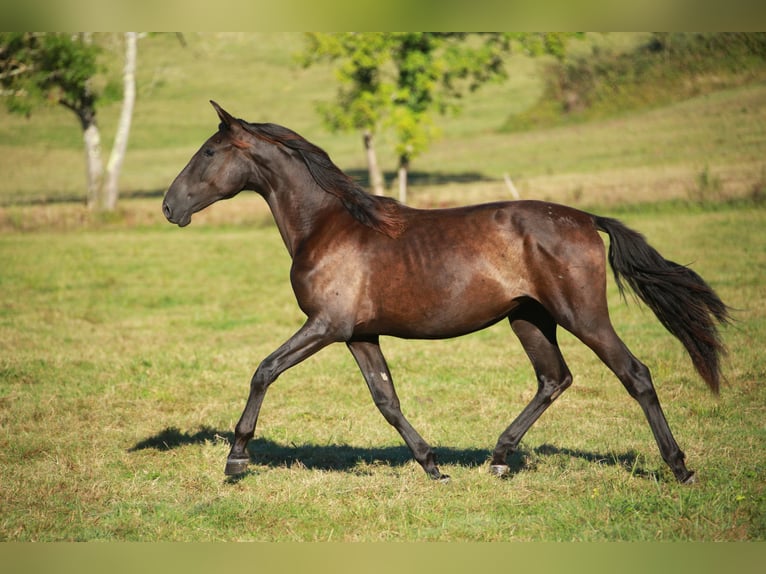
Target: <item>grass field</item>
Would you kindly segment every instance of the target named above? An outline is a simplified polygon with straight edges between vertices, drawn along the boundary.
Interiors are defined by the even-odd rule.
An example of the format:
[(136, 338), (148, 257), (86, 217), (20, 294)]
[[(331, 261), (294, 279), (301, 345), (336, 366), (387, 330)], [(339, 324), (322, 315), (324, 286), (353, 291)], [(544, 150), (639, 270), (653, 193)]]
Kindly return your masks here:
[[(55, 110), (27, 119), (0, 115), (0, 458), (0, 541), (140, 540), (145, 541), (518, 541), (537, 540), (724, 541), (766, 539), (766, 407), (764, 342), (766, 334), (765, 86), (747, 86), (609, 120), (513, 135), (496, 132), (511, 107), (529, 105), (539, 89), (529, 60), (509, 86), (492, 86), (462, 116), (444, 121), (444, 138), (416, 163), (412, 203), (428, 206), (508, 198), (502, 175), (509, 172), (524, 197), (561, 201), (616, 216), (643, 233), (668, 258), (692, 265), (734, 310), (735, 323), (722, 331), (730, 352), (723, 364), (727, 382), (718, 398), (706, 391), (681, 348), (649, 311), (608, 291), (613, 323), (628, 345), (651, 369), (670, 424), (700, 482), (690, 488), (677, 485), (661, 459), (640, 408), (589, 350), (562, 332), (562, 349), (575, 378), (574, 385), (529, 432), (511, 461), (512, 477), (501, 481), (487, 474), (487, 462), (498, 435), (533, 396), (535, 385), (528, 360), (506, 324), (452, 341), (382, 341), (406, 415), (435, 449), (450, 484), (431, 483), (375, 407), (353, 360), (343, 345), (331, 347), (281, 376), (267, 395), (251, 451), (254, 464), (242, 479), (227, 482), (222, 471), (255, 366), (303, 323), (287, 280), (290, 261), (262, 200), (250, 193), (211, 207), (183, 231), (162, 221), (160, 194), (216, 123), (207, 99), (213, 97), (247, 119), (280, 121), (327, 148), (338, 164), (356, 175), (364, 170), (357, 136), (325, 134), (310, 102), (333, 92), (321, 69), (298, 71), (291, 67), (286, 36), (201, 35), (184, 51), (163, 35), (142, 43), (141, 99), (123, 185), (126, 195), (116, 215), (92, 215), (79, 202), (81, 152), (77, 130)], [(247, 72), (230, 83), (222, 77), (243, 65)], [(102, 123), (107, 136), (111, 109), (105, 110)]]
[(331, 348), (283, 375), (268, 394), (252, 451), (256, 462), (248, 476), (231, 484), (221, 474), (233, 426), (243, 407), (250, 374), (260, 360), (302, 323), (287, 283), (288, 260), (274, 227), (195, 225), (183, 231), (167, 226), (110, 226), (77, 232), (1, 233), (0, 371), (2, 540), (748, 540), (764, 538), (764, 360), (759, 343), (766, 335), (766, 301), (763, 290), (766, 212), (762, 209), (725, 208), (706, 212), (625, 216), (670, 258), (693, 263), (735, 310), (738, 323), (724, 332), (731, 351), (724, 368), (729, 382), (718, 399), (708, 394), (678, 346), (649, 313), (610, 294), (613, 319), (629, 346), (651, 366), (670, 422), (701, 482), (692, 488), (676, 485), (660, 458), (642, 414), (611, 374), (582, 346), (563, 336), (564, 353), (577, 379), (573, 387), (530, 432), (513, 462), (514, 476), (504, 482), (489, 476), (485, 465), (497, 435), (532, 395), (535, 386), (525, 356), (505, 324), (451, 342), (384, 341), (406, 414), (434, 445), (452, 484), (431, 483), (373, 405), (354, 363), (343, 347)]

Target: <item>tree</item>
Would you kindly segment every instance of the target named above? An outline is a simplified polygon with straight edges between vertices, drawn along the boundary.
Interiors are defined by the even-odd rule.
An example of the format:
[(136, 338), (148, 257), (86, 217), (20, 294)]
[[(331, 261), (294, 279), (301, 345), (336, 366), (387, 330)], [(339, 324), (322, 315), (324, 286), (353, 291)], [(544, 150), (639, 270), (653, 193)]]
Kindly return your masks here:
[(107, 165), (105, 178), (101, 150), (101, 139), (96, 117), (96, 106), (99, 96), (93, 88), (93, 78), (99, 72), (98, 59), (100, 49), (88, 34), (28, 33), (0, 33), (0, 85), (8, 108), (12, 111), (30, 114), (37, 107), (49, 102), (61, 105), (75, 114), (83, 131), (86, 159), (87, 205), (93, 209), (114, 210), (118, 196), (118, 178), (126, 151), (135, 97), (135, 76), (137, 36), (136, 32), (126, 32), (125, 36), (126, 56), (123, 80), (124, 86), (123, 106), (115, 142)]
[(119, 193), (118, 182), (127, 147), (136, 95), (135, 76), (137, 57), (137, 48), (138, 34), (134, 32), (125, 32), (125, 64), (123, 72), (123, 97), (121, 113), (114, 142), (106, 170), (107, 174), (103, 195), (104, 207), (108, 210), (115, 210)]
[(378, 164), (375, 149), (375, 136), (381, 126), (393, 86), (385, 81), (383, 69), (388, 61), (391, 42), (390, 35), (383, 33), (356, 34), (352, 33), (329, 34), (323, 33), (307, 33), (307, 49), (301, 56), (303, 65), (307, 66), (322, 60), (337, 61), (336, 76), (339, 86), (335, 103), (319, 103), (318, 109), (330, 131), (360, 130), (367, 157), (370, 183), (376, 195), (383, 195), (383, 179)]
[(396, 153), (398, 158), (400, 199), (406, 202), (406, 181), (410, 162), (426, 149), (437, 133), (433, 119), (434, 113), (442, 114), (459, 110), (461, 101), (466, 92), (472, 92), (488, 81), (504, 79), (506, 75), (502, 57), (510, 50), (510, 35), (497, 33), (478, 34), (462, 33), (351, 33), (335, 34), (314, 33), (306, 35), (308, 44), (301, 58), (305, 67), (322, 60), (337, 63), (336, 72), (339, 86), (335, 103), (322, 103), (319, 108), (328, 127), (333, 131), (354, 129), (363, 131), (368, 157), (369, 176), (376, 193), (382, 193), (382, 179), (374, 161), (373, 137), (381, 128), (392, 128), (396, 136)]

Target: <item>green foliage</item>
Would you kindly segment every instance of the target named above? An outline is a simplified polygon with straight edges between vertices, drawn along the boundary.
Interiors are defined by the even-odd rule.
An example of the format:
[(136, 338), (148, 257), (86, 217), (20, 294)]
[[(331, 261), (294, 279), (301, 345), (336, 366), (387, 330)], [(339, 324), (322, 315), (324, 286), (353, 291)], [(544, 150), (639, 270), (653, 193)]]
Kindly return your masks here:
[(79, 114), (94, 107), (96, 96), (91, 85), (92, 79), (99, 69), (97, 61), (100, 50), (98, 46), (77, 35), (58, 33), (1, 33), (0, 38), (0, 77), (7, 105), (10, 110), (29, 114), (35, 107), (47, 102), (61, 104)]
[(552, 55), (559, 61), (563, 61), (567, 55), (566, 46), (569, 39), (576, 38), (583, 38), (584, 34), (580, 33), (546, 32), (547, 33), (517, 33), (510, 35), (514, 40), (518, 42), (529, 55), (535, 56)]
[(563, 121), (580, 121), (591, 118), (615, 115), (630, 110), (660, 105), (761, 78), (766, 77), (766, 33), (715, 33), (699, 34), (677, 33), (655, 33), (631, 51), (617, 52), (594, 42), (590, 51), (581, 52), (571, 56), (561, 57), (547, 67), (545, 93), (536, 106), (524, 113), (508, 120), (506, 130), (518, 130), (538, 126), (554, 125)]
[(307, 47), (299, 58), (305, 67), (320, 61), (337, 62), (336, 74), (339, 85), (334, 103), (321, 103), (319, 108), (329, 128), (335, 130), (363, 129), (374, 133), (382, 128), (391, 128), (396, 134), (396, 153), (406, 161), (423, 152), (437, 133), (433, 128), (433, 115), (459, 111), (463, 94), (477, 90), (483, 83), (506, 78), (503, 56), (510, 49), (510, 37), (502, 34), (430, 33), (346, 33), (338, 34), (312, 33), (307, 35)]
[[(432, 127), (440, 135), (416, 161), (409, 200), (415, 205), (444, 205), (507, 198), (502, 174), (509, 173), (522, 196), (572, 202), (571, 190), (583, 190), (578, 205), (658, 201), (674, 197), (685, 198), (705, 164), (722, 180), (724, 196), (747, 193), (762, 176), (766, 89), (759, 83), (712, 93), (673, 105), (622, 113), (619, 117), (542, 131), (510, 134), (498, 132), (505, 118), (533, 106), (542, 90), (538, 70), (551, 59), (527, 57), (513, 38), (514, 53), (506, 59), (509, 80), (484, 86), (460, 100), (463, 111), (458, 115), (433, 116)], [(122, 198), (160, 194), (218, 123), (207, 99), (216, 98), (231, 111), (250, 121), (272, 121), (290, 127), (327, 150), (337, 164), (352, 175), (364, 178), (366, 164), (357, 132), (328, 133), (314, 107), (316, 100), (332, 101), (337, 89), (332, 77), (339, 61), (319, 63), (300, 70), (291, 55), (305, 44), (303, 33), (260, 34), (187, 34), (188, 47), (183, 47), (173, 35), (152, 35), (142, 40), (137, 82), (139, 94), (128, 153), (121, 178)], [(71, 114), (60, 106), (46, 106), (28, 118), (9, 113), (0, 105), (0, 205), (82, 200), (82, 136), (72, 125)], [(99, 91), (112, 75), (119, 83), (123, 54), (117, 49), (118, 37), (95, 34), (93, 40), (103, 47), (102, 62), (110, 74), (98, 74), (94, 87)], [(104, 149), (110, 146), (121, 108), (99, 97), (98, 111)], [(395, 136), (388, 131), (377, 138), (380, 164), (390, 182), (398, 156), (394, 155)], [(587, 40), (608, 43), (602, 52), (637, 43), (618, 35), (589, 35)], [(572, 57), (587, 46), (576, 39), (566, 44)], [(551, 122), (560, 121), (559, 108), (551, 110)]]
[(386, 81), (384, 70), (390, 45), (390, 36), (384, 33), (367, 33), (362, 36), (352, 33), (333, 34), (319, 33), (307, 33), (306, 38), (307, 47), (299, 57), (302, 64), (308, 66), (322, 60), (329, 60), (338, 63), (335, 72), (339, 85), (335, 103), (320, 103), (318, 108), (327, 126), (332, 130), (369, 129), (374, 132), (381, 120), (386, 103), (391, 98), (392, 86)]

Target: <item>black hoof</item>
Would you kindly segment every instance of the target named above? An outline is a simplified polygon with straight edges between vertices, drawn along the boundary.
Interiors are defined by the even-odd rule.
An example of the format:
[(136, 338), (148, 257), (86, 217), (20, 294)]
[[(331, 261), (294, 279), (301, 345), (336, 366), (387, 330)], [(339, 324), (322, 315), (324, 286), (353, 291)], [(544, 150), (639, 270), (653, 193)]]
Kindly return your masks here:
[(510, 466), (502, 464), (504, 465), (490, 465), (490, 473), (495, 476), (499, 478), (504, 478), (510, 474)]
[(696, 475), (694, 471), (691, 471), (686, 478), (682, 479), (680, 482), (685, 485), (692, 485), (696, 483), (697, 481)]
[(247, 469), (249, 462), (249, 458), (243, 458), (239, 459), (227, 459), (225, 470), (225, 476), (236, 476), (245, 473)]
[(430, 478), (435, 481), (442, 483), (447, 483), (451, 480), (449, 475), (443, 474), (437, 469), (427, 473)]

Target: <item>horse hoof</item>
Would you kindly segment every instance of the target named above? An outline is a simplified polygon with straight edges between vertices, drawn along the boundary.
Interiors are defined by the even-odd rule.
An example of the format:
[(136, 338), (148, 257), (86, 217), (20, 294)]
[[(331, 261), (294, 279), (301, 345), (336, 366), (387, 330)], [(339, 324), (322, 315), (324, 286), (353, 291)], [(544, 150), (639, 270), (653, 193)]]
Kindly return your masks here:
[(692, 485), (696, 483), (697, 481), (696, 475), (694, 471), (691, 471), (689, 475), (684, 479), (680, 482), (685, 485)]
[(234, 476), (242, 474), (246, 471), (249, 463), (249, 459), (245, 458), (240, 459), (227, 459), (225, 470), (225, 476)]
[(490, 473), (499, 478), (504, 478), (510, 474), (510, 467), (507, 465), (490, 465)]
[(430, 479), (434, 481), (442, 483), (447, 483), (451, 481), (450, 476), (442, 473), (437, 469), (427, 473)]

